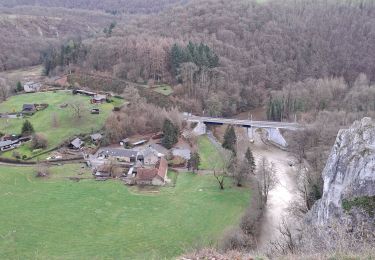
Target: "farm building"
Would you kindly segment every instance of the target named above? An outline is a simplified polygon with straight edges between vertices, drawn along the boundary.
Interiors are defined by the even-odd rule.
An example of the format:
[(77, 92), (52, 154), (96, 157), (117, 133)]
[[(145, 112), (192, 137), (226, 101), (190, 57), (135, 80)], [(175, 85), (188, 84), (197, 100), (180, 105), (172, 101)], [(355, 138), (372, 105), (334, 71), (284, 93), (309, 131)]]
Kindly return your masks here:
[(84, 143), (80, 138), (76, 138), (69, 144), (69, 148), (76, 150), (77, 150), (81, 149), (84, 144)]
[(164, 158), (161, 158), (155, 167), (156, 168), (138, 168), (137, 171), (136, 180), (136, 184), (141, 185), (150, 185), (161, 186), (165, 184), (167, 180), (168, 163), (167, 162)]
[(94, 96), (91, 100), (92, 103), (96, 104), (100, 104), (106, 102), (107, 98), (106, 95), (102, 95), (98, 94)]
[(95, 108), (91, 109), (91, 114), (100, 114), (100, 109), (98, 108)]
[(18, 140), (14, 141), (9, 140), (7, 141), (0, 141), (0, 151), (7, 151), (13, 149), (14, 149), (19, 146), (19, 144)]
[(22, 113), (32, 115), (36, 112), (36, 108), (35, 104), (24, 104), (22, 109)]
[(79, 94), (93, 97), (97, 94), (95, 93), (90, 91), (82, 90), (73, 90), (72, 93), (75, 94)]
[(99, 157), (103, 157), (107, 159), (109, 159), (113, 158), (119, 161), (131, 163), (135, 163), (137, 159), (138, 155), (138, 151), (133, 150), (129, 149), (113, 148), (107, 148), (99, 153)]

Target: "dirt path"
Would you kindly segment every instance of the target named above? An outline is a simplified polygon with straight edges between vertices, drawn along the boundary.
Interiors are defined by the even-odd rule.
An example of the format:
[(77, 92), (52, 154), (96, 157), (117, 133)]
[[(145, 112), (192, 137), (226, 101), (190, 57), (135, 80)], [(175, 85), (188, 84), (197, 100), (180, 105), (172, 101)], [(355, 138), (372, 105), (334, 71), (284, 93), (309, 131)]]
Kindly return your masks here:
[[(297, 191), (293, 167), (288, 166), (288, 162), (291, 158), (290, 154), (275, 147), (263, 143), (259, 133), (254, 132), (254, 143), (246, 142), (247, 136), (246, 130), (238, 130), (237, 135), (240, 139), (241, 143), (247, 143), (251, 148), (255, 158), (258, 162), (262, 157), (266, 157), (268, 161), (274, 164), (278, 181), (276, 188), (270, 191), (266, 211), (265, 209), (261, 230), (261, 234), (259, 238), (258, 245), (259, 250), (265, 251), (270, 244), (270, 242), (276, 240), (280, 234), (278, 228), (284, 216), (288, 215), (287, 209), (295, 198)], [(244, 152), (248, 145), (237, 148)]]

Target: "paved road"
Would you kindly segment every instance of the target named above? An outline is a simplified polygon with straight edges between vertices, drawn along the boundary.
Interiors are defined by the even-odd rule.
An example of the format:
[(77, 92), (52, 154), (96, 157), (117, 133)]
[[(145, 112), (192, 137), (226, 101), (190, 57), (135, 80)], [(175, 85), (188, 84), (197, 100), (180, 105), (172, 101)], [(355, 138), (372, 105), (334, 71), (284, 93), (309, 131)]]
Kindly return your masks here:
[(200, 122), (218, 124), (216, 123), (223, 124), (236, 125), (247, 126), (257, 128), (275, 128), (292, 130), (296, 130), (300, 128), (301, 126), (297, 123), (274, 122), (268, 121), (261, 121), (241, 120), (235, 119), (221, 118), (203, 117), (191, 115), (187, 116), (185, 115), (184, 117), (186, 121), (191, 122)]

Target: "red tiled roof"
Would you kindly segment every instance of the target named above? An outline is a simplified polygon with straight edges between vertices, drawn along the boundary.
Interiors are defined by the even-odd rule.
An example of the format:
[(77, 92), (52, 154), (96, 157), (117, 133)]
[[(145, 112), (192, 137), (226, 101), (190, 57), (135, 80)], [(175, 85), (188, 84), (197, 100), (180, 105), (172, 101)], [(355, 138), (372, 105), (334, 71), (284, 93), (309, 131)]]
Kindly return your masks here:
[(147, 181), (152, 181), (152, 180), (158, 173), (158, 169), (154, 168), (138, 168), (137, 171), (137, 175), (136, 179), (138, 180)]
[(136, 179), (138, 180), (145, 181), (152, 181), (155, 177), (159, 177), (160, 179), (164, 181), (165, 179), (168, 167), (168, 164), (166, 160), (167, 159), (161, 158), (155, 168), (138, 168), (137, 171), (137, 175)]
[(159, 165), (157, 165), (158, 171), (157, 175), (163, 179), (163, 180), (165, 179), (168, 167), (168, 164), (165, 158), (161, 158), (159, 162)]

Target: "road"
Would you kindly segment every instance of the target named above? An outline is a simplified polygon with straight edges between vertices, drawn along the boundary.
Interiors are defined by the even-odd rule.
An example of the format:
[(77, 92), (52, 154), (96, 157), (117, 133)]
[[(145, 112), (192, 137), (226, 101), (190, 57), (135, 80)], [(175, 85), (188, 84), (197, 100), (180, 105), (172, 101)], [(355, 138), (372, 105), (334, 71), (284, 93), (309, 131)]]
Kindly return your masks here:
[(247, 127), (262, 128), (275, 128), (291, 130), (296, 130), (302, 127), (297, 123), (277, 122), (267, 121), (263, 121), (241, 120), (237, 119), (221, 118), (203, 117), (191, 115), (184, 115), (184, 119), (189, 122), (201, 122), (215, 124), (221, 124), (238, 125)]

